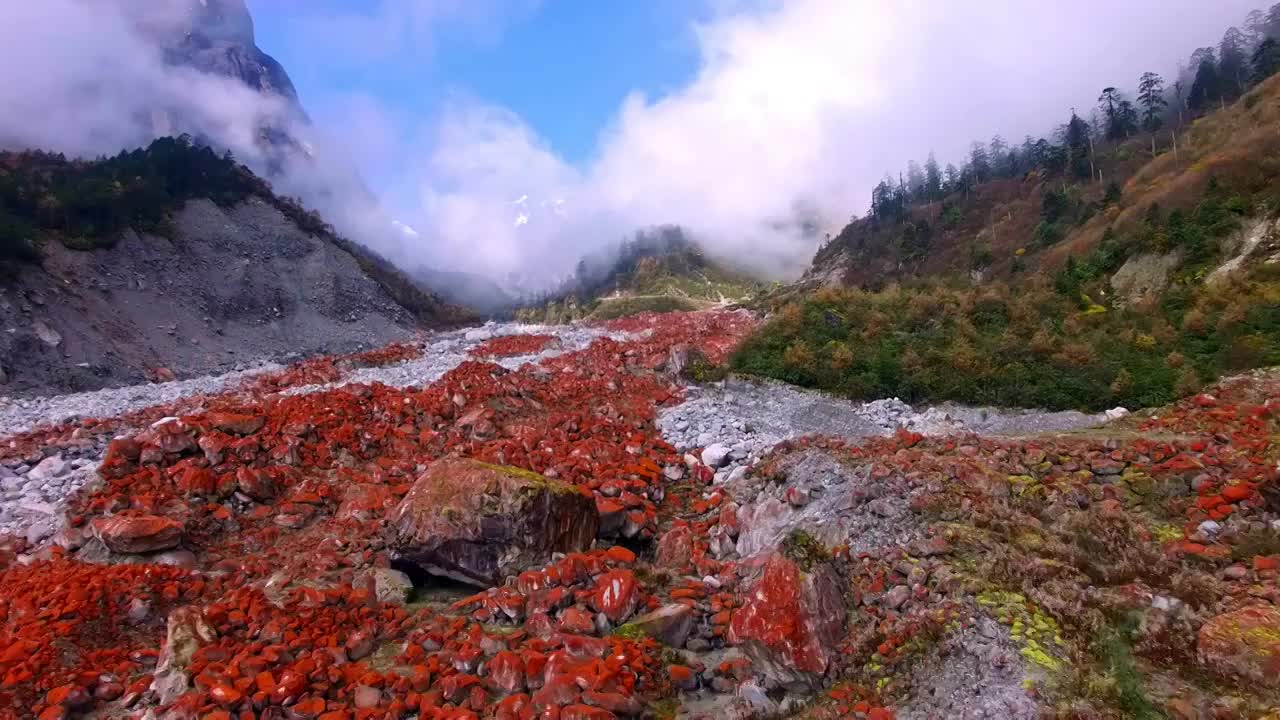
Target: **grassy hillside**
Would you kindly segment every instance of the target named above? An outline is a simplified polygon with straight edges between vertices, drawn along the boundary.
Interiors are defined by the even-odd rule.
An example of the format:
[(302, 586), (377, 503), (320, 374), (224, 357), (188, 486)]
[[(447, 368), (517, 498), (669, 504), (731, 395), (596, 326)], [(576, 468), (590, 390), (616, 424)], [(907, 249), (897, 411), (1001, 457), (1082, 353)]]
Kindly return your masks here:
[(1097, 246), (1108, 231), (1122, 235), (1140, 230), (1151, 209), (1191, 211), (1201, 202), (1212, 180), (1229, 189), (1247, 209), (1280, 207), (1280, 131), (1280, 75), (1260, 84), (1238, 101), (1192, 122), (1176, 132), (1176, 153), (1173, 130), (1137, 134), (1118, 143), (1098, 143), (1095, 160), (1103, 180), (1088, 182), (1036, 169), (1016, 177), (975, 184), (939, 200), (911, 206), (900, 223), (864, 217), (849, 224), (816, 254), (808, 278), (875, 289), (887, 282), (979, 272), (984, 278), (1012, 279), (1038, 271), (1057, 271), (1071, 255), (1084, 256)]
[[(1280, 230), (1280, 77), (1273, 77), (1233, 104), (1195, 121), (1178, 136), (1178, 152), (1160, 147), (1152, 158), (1149, 135), (1100, 148), (1098, 159), (1114, 181), (1081, 183), (1030, 172), (1025, 177), (984, 183), (937, 203), (913, 208), (900, 223), (858, 220), (818, 254), (807, 284), (772, 297), (773, 317), (734, 356), (735, 368), (862, 398), (887, 396), (1057, 408), (1159, 405), (1191, 392), (1225, 372), (1280, 363)], [(1168, 274), (1152, 296), (1129, 299), (1111, 285), (1117, 271), (1139, 257), (1167, 262)], [(1207, 281), (1213, 271), (1238, 253), (1242, 228), (1252, 229), (1259, 240), (1234, 274)], [(852, 285), (813, 291), (818, 283)]]

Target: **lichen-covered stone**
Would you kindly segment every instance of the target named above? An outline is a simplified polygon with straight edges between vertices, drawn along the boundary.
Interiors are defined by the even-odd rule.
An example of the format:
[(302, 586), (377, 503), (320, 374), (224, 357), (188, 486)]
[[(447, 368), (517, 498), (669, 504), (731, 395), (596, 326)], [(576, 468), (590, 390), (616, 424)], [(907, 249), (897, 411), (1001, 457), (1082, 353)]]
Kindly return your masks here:
[(1201, 661), (1220, 676), (1247, 679), (1270, 688), (1280, 688), (1280, 610), (1270, 605), (1249, 607), (1214, 617), (1201, 627), (1198, 638), (1198, 654)]
[(447, 458), (432, 464), (390, 515), (391, 547), (398, 558), (431, 573), (482, 586), (492, 586), (530, 566), (547, 561), (551, 553), (587, 550), (598, 532), (598, 516), (593, 498), (573, 487), (527, 471), (461, 459)]

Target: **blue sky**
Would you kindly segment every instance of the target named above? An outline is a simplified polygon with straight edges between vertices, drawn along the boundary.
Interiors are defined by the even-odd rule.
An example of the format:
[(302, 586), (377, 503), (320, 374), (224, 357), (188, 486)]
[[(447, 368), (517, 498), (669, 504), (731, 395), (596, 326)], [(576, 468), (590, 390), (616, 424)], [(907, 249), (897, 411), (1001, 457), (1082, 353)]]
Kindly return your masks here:
[(1145, 70), (1171, 74), (1193, 49), (1216, 42), (1260, 0), (968, 0), (248, 0), (258, 31), (258, 45), (286, 66), (327, 150), (356, 166), (388, 214), (418, 232), (374, 233), (368, 242), (395, 259), (473, 272), (495, 278), (563, 275), (586, 253), (644, 227), (669, 223), (683, 226), (711, 250), (773, 277), (794, 277), (808, 265), (821, 234), (838, 232), (852, 215), (865, 211), (874, 183), (935, 151), (942, 162), (960, 162), (973, 141), (1052, 134), (1075, 107), (1089, 110), (1107, 85), (1131, 89)]
[(315, 43), (308, 20), (321, 15), (370, 17), (378, 8), (363, 0), (325, 0), (302, 5), (292, 0), (249, 0), (260, 47), (285, 65), (297, 87), (304, 105), (322, 127), (330, 120), (340, 123), (339, 104), (351, 93), (367, 94), (405, 123), (432, 116), (447, 97), (461, 92), (513, 110), (567, 162), (585, 164), (595, 147), (598, 134), (609, 122), (628, 92), (639, 91), (651, 96), (666, 94), (688, 82), (697, 69), (698, 54), (692, 24), (705, 15), (699, 3), (688, 0), (648, 0), (644, 2), (549, 0), (531, 8), (499, 9), (503, 16), (440, 19), (427, 38), (414, 38), (386, 53), (341, 59)]

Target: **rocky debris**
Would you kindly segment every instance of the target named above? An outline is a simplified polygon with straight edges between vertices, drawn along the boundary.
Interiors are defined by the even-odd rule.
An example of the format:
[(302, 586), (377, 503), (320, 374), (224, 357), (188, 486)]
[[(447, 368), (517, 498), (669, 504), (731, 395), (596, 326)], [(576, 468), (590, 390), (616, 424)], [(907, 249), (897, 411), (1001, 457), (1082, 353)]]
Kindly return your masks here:
[(829, 565), (819, 564), (805, 571), (795, 561), (775, 553), (765, 561), (758, 578), (746, 583), (744, 605), (732, 616), (729, 639), (739, 645), (768, 682), (775, 685), (814, 685), (820, 681), (834, 660), (845, 621), (845, 608), (841, 581)]
[(1034, 720), (1040, 716), (1036, 702), (1027, 694), (1024, 684), (1025, 679), (1042, 675), (1023, 659), (1005, 627), (988, 617), (979, 617), (975, 623), (944, 638), (919, 665), (911, 670), (908, 696), (894, 707), (894, 717), (900, 720), (931, 720), (935, 718), (953, 718), (964, 720), (980, 718), (999, 718), (1011, 720)]
[(398, 560), (421, 567), (426, 572), (484, 586), (494, 585), (524, 569), (545, 562), (552, 552), (573, 552), (587, 549), (595, 538), (599, 520), (591, 497), (564, 483), (522, 470), (459, 459), (445, 459), (434, 462), (387, 518), (394, 535), (389, 544)]
[(706, 448), (714, 444), (725, 446), (754, 461), (779, 442), (811, 434), (846, 437), (883, 436), (902, 428), (928, 435), (943, 435), (967, 431), (985, 434), (1023, 434), (1074, 429), (1101, 423), (1106, 417), (1073, 412), (1047, 412), (977, 408), (949, 405), (927, 408), (919, 412), (897, 398), (858, 403), (772, 381), (732, 378), (703, 387), (689, 388), (685, 402), (661, 411), (658, 426), (677, 449)]
[(868, 465), (856, 466), (816, 448), (784, 455), (764, 472), (759, 472), (730, 486), (730, 490), (742, 505), (737, 512), (740, 529), (735, 550), (744, 558), (775, 549), (793, 532), (802, 531), (827, 547), (846, 546), (854, 553), (892, 545), (905, 545), (922, 535), (922, 527), (910, 507), (912, 494), (918, 492), (907, 479), (883, 466)]
[(63, 515), (66, 498), (92, 481), (96, 475), (97, 463), (90, 458), (101, 452), (93, 445), (61, 453), (55, 453), (31, 463), (9, 461), (0, 465), (0, 489), (4, 501), (0, 506), (0, 534), (22, 535), (31, 545), (38, 545), (56, 534), (64, 526)]
[(1280, 686), (1280, 610), (1271, 605), (1255, 605), (1214, 617), (1200, 628), (1197, 645), (1198, 659), (1221, 677), (1241, 679), (1274, 689)]
[[(396, 379), (425, 361), (406, 348), (387, 348), (388, 368), (349, 368), (348, 360), (299, 366), (250, 391), (202, 400), (198, 407), (153, 409), (106, 453), (102, 481), (69, 502), (67, 541), (111, 518), (150, 515), (183, 523), (181, 549), (143, 556), (108, 555), (95, 539), (80, 548), (73, 562), (61, 545), (30, 548), (22, 538), (0, 539), (0, 599), (8, 647), (0, 646), (0, 708), (20, 713), (145, 714), (179, 717), (523, 717), (540, 708), (569, 717), (630, 717), (667, 706), (689, 716), (844, 718), (1025, 716), (1067, 706), (1087, 717), (1122, 715), (1110, 694), (1072, 695), (1071, 687), (1115, 688), (1108, 668), (1091, 661), (1096, 630), (1123, 616), (1142, 620), (1125, 639), (1135, 660), (1160, 672), (1161, 683), (1135, 682), (1154, 706), (1255, 718), (1267, 712), (1256, 681), (1216, 662), (1245, 654), (1237, 647), (1203, 655), (1227, 698), (1215, 698), (1165, 657), (1194, 657), (1204, 621), (1248, 607), (1275, 608), (1280, 556), (1270, 543), (1280, 375), (1256, 374), (1175, 405), (1085, 433), (1026, 437), (926, 436), (908, 430), (862, 438), (802, 437), (771, 448), (738, 447), (728, 430), (680, 453), (659, 435), (656, 412), (706, 391), (679, 387), (660, 371), (678, 343), (692, 343), (720, 363), (744, 329), (742, 314), (697, 314), (629, 319), (598, 328), (588, 346), (495, 363), (464, 360), (421, 387), (351, 383), (352, 373), (385, 371)], [(614, 526), (594, 533), (594, 549), (545, 556), (473, 596), (428, 579), (405, 605), (409, 579), (395, 570), (386, 519), (445, 457), (513, 467), (572, 488)], [(55, 450), (71, 465), (105, 449), (104, 427), (80, 420), (57, 434), (14, 437), (0, 456), (11, 477), (23, 477)], [(165, 621), (183, 605), (197, 608), (214, 635), (196, 649), (181, 676), (158, 672)], [(759, 551), (740, 557), (739, 540), (769, 525), (766, 504), (788, 520), (776, 530), (758, 531)], [(730, 450), (718, 472), (701, 461), (702, 450), (719, 442)], [(215, 413), (265, 419), (260, 428), (214, 424)], [(1226, 620), (1208, 633), (1214, 638), (1235, 638)], [(804, 514), (833, 500), (831, 519)], [(455, 333), (461, 356), (474, 343)]]

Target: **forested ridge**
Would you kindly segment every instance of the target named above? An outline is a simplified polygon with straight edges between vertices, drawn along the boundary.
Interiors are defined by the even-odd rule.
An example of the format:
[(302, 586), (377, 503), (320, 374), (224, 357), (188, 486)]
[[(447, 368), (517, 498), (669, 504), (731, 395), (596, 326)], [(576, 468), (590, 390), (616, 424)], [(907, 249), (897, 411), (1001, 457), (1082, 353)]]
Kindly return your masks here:
[[(744, 344), (734, 360), (738, 369), (862, 398), (885, 397), (1063, 408), (1157, 405), (1191, 393), (1225, 373), (1280, 363), (1280, 272), (1267, 257), (1280, 249), (1275, 223), (1280, 203), (1280, 52), (1280, 4), (1227, 31), (1218, 46), (1195, 49), (1185, 70), (1167, 79), (1152, 71), (1136, 78), (1135, 92), (1102, 87), (1094, 111), (1073, 110), (1054, 134), (1012, 146), (1000, 137), (974, 144), (965, 163), (942, 168), (933, 157), (877, 184), (867, 216), (856, 218), (818, 252), (806, 282), (770, 296), (774, 318)], [(1135, 297), (1112, 279), (1125, 267), (1131, 277), (1156, 267), (1154, 291)], [(1234, 272), (1213, 274), (1234, 257)]]

